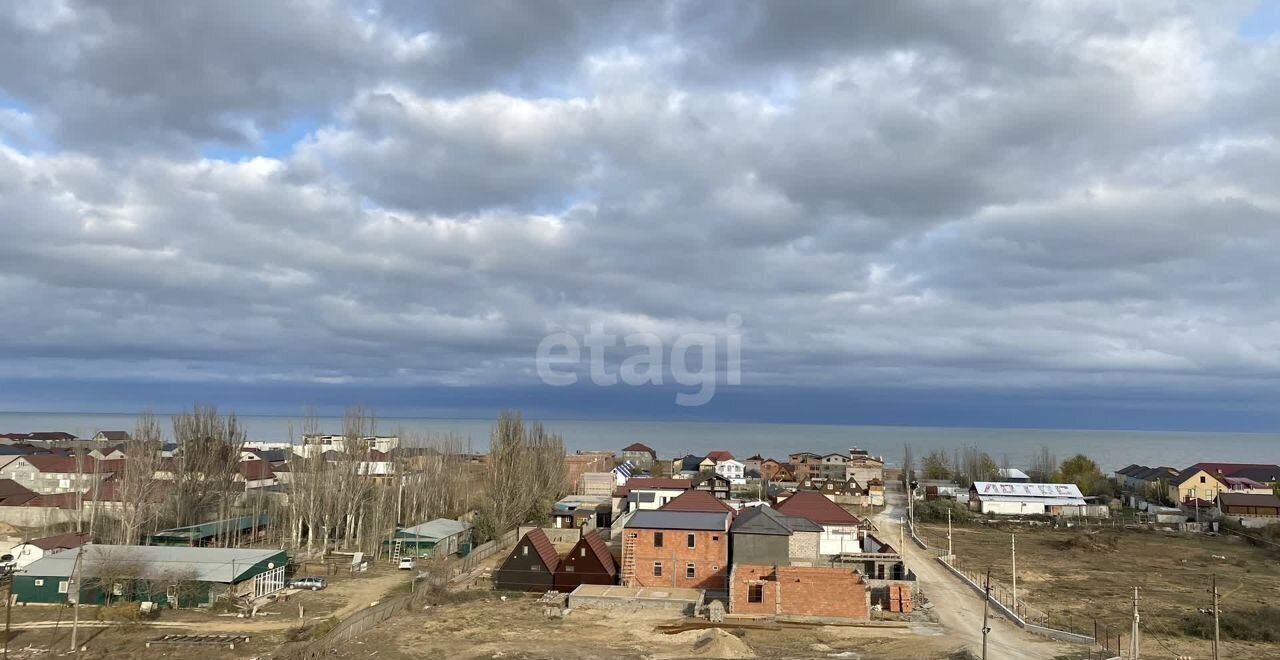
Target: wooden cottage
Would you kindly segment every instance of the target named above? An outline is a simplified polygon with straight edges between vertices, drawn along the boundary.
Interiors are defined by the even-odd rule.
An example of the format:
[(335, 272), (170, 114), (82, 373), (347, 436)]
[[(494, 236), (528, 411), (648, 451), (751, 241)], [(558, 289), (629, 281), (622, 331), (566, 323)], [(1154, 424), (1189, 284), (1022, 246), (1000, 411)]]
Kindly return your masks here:
[(595, 529), (584, 530), (579, 541), (562, 561), (555, 573), (553, 582), (555, 590), (564, 593), (571, 592), (582, 584), (616, 585), (617, 575), (617, 565), (606, 543)]
[(549, 591), (554, 588), (554, 576), (560, 564), (560, 558), (553, 544), (541, 528), (535, 528), (523, 537), (494, 575), (495, 588), (499, 590), (539, 592)]

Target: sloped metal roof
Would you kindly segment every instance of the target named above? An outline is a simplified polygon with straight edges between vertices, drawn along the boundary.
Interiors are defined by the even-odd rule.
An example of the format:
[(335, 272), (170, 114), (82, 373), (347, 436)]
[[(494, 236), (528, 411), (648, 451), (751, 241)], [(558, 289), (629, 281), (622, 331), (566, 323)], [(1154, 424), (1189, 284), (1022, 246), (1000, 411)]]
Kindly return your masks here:
[[(192, 572), (195, 580), (206, 582), (232, 583), (238, 581), (253, 565), (270, 559), (284, 552), (277, 549), (254, 549), (153, 546), (107, 545), (84, 545), (81, 570), (82, 575), (91, 575), (95, 564), (119, 562), (134, 568), (136, 577), (156, 577), (167, 574)], [(68, 550), (37, 560), (26, 567), (25, 574), (36, 577), (67, 577), (73, 574), (78, 552)]]
[(470, 523), (465, 523), (450, 519), (439, 518), (422, 524), (400, 530), (397, 535), (410, 536), (431, 540), (440, 540), (463, 532), (471, 527)]

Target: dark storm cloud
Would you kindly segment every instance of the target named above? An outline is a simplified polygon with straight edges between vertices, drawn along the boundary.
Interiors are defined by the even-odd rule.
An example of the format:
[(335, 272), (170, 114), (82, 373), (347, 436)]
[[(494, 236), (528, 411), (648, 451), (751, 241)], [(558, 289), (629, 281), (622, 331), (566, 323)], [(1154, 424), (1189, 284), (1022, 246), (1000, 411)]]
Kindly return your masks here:
[[(1241, 6), (1186, 3), (707, 3), (220, 3), (216, 5), (20, 1), (0, 9), (0, 295), (15, 326), (0, 339), (0, 360), (15, 377), (56, 373), (186, 381), (508, 385), (533, 382), (533, 349), (551, 331), (585, 332), (595, 322), (615, 332), (714, 332), (730, 311), (746, 318), (746, 381), (805, 387), (1098, 388), (1254, 387), (1279, 374), (1280, 201), (1271, 176), (1280, 160), (1273, 104), (1280, 99), (1280, 39), (1240, 39)], [(291, 126), (309, 127), (295, 145), (273, 144)], [(200, 158), (208, 146), (244, 157)]]

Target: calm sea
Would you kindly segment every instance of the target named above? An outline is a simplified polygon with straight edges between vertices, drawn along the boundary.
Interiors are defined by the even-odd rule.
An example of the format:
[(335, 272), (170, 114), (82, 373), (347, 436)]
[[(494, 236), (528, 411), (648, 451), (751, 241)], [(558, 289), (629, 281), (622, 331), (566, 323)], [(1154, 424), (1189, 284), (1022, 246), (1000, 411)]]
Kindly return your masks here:
[[(947, 450), (973, 445), (1001, 462), (1007, 455), (1010, 465), (1024, 468), (1043, 445), (1061, 458), (1084, 452), (1108, 472), (1131, 463), (1183, 467), (1201, 461), (1280, 463), (1280, 435), (1229, 433), (957, 428), (641, 421), (589, 421), (545, 420), (546, 427), (563, 436), (569, 449), (618, 449), (633, 442), (644, 442), (666, 457), (726, 448), (741, 458), (754, 454), (781, 458), (794, 451), (835, 452), (858, 446), (885, 457), (890, 464), (901, 464), (904, 446), (910, 445), (918, 458), (935, 449)], [(132, 430), (136, 417), (131, 414), (56, 414), (0, 413), (0, 432), (65, 431), (88, 438), (99, 430)], [(377, 421), (380, 434), (400, 433), (405, 438), (454, 435), (470, 442), (475, 451), (485, 450), (491, 427), (491, 420), (386, 418)], [(291, 421), (295, 430), (302, 427), (298, 418), (263, 416), (243, 416), (251, 440), (289, 440)], [(322, 431), (339, 432), (341, 418), (320, 418)]]

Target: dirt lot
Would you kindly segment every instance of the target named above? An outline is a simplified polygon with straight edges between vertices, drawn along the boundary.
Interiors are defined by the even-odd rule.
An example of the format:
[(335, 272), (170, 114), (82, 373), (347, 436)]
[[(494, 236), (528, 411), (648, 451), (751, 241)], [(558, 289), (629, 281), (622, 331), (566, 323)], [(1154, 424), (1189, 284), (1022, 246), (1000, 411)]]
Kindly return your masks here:
[[(330, 577), (328, 589), (318, 591), (293, 592), (289, 596), (260, 608), (265, 614), (250, 620), (199, 609), (162, 611), (157, 621), (132, 624), (118, 622), (123, 608), (81, 607), (80, 616), (83, 624), (77, 640), (86, 648), (85, 658), (164, 657), (188, 657), (198, 652), (203, 660), (229, 658), (267, 657), (284, 643), (288, 630), (299, 625), (298, 604), (303, 605), (305, 621), (312, 624), (332, 617), (343, 618), (382, 599), (408, 581), (408, 573), (380, 566), (371, 572), (354, 576), (341, 574)], [(33, 657), (46, 649), (64, 650), (69, 648), (72, 610), (69, 606), (14, 606), (11, 616), (10, 656), (17, 658)], [(234, 650), (205, 647), (176, 647), (145, 649), (144, 642), (166, 634), (241, 634), (250, 636), (250, 643)]]
[(452, 595), (453, 601), (401, 616), (362, 637), (333, 657), (354, 659), (374, 657), (393, 660), (428, 657), (443, 657), (463, 659), (518, 658), (526, 660), (614, 658), (640, 660), (660, 660), (682, 658), (829, 658), (948, 659), (954, 646), (938, 632), (825, 626), (809, 626), (777, 629), (691, 630), (668, 635), (656, 627), (679, 620), (668, 617), (609, 614), (597, 611), (577, 611), (562, 619), (547, 619), (533, 596), (514, 596), (505, 601), (491, 591)]
[[(1076, 630), (1089, 631), (1094, 617), (1114, 635), (1122, 630), (1127, 644), (1133, 587), (1140, 587), (1140, 611), (1145, 633), (1143, 657), (1165, 658), (1180, 654), (1195, 657), (1209, 657), (1210, 642), (1184, 634), (1186, 620), (1210, 616), (1197, 612), (1197, 607), (1211, 613), (1210, 575), (1217, 574), (1222, 616), (1272, 604), (1280, 590), (1280, 556), (1231, 537), (1193, 536), (1169, 532), (1107, 529), (1090, 531), (957, 526), (953, 534), (954, 550), (966, 568), (981, 571), (990, 565), (993, 578), (1007, 586), (1010, 581), (1010, 533), (1017, 533), (1018, 581), (1019, 598), (1035, 608), (1047, 611), (1057, 624), (1070, 620)], [(1280, 643), (1230, 641), (1225, 634), (1221, 657), (1280, 657)], [(945, 526), (922, 525), (929, 537), (945, 545)]]

